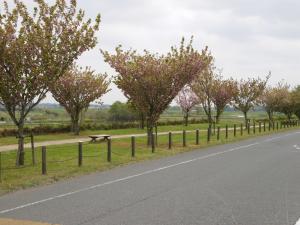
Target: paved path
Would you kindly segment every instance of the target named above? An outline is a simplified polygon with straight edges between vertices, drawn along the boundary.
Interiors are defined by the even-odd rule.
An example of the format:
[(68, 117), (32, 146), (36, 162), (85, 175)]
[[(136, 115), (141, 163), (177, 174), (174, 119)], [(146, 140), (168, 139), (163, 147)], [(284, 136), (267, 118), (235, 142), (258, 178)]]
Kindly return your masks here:
[[(39, 142), (35, 142), (35, 147), (47, 146), (54, 145), (59, 145), (66, 144), (77, 143), (80, 141), (87, 142), (91, 140), (91, 138), (81, 138), (83, 137), (80, 138), (66, 139), (54, 141), (47, 141)], [(121, 135), (112, 135), (111, 138), (113, 139), (128, 138), (132, 136), (141, 137), (146, 136), (145, 132), (141, 134), (137, 134)], [(12, 151), (18, 149), (18, 145), (16, 144), (12, 144), (14, 145), (10, 145), (0, 146), (0, 152), (8, 151)], [(29, 143), (28, 143), (24, 145), (26, 149), (27, 148), (31, 148), (31, 144)], [(164, 135), (168, 134), (168, 132), (159, 132), (158, 135)], [(182, 133), (182, 131), (174, 131), (171, 133), (176, 134)], [(187, 133), (191, 132), (195, 132), (195, 130), (188, 130), (186, 131)], [(205, 130), (201, 130), (199, 131), (203, 131)]]
[(192, 225), (295, 225), (300, 216), (300, 130), (298, 130), (242, 141), (237, 143), (222, 145), (182, 154), (157, 160), (142, 162), (117, 168), (111, 170), (61, 182), (47, 186), (21, 191), (0, 197), (0, 217), (38, 221), (66, 225)]

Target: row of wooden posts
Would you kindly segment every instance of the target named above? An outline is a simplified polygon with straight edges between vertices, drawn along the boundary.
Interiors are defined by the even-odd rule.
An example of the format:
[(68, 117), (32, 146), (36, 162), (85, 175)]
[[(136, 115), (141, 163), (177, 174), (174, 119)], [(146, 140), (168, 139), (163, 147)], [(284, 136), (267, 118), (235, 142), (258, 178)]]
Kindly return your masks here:
[[(269, 131), (281, 128), (280, 129), (288, 127), (296, 126), (300, 125), (298, 121), (290, 121), (282, 123), (284, 122), (277, 123), (279, 122), (268, 123), (268, 129)], [(220, 133), (221, 129), (219, 125), (216, 129), (215, 123), (207, 128), (207, 142), (209, 143), (211, 140), (211, 136), (217, 134), (217, 140), (220, 140)], [(47, 174), (46, 146), (42, 146), (42, 174), (45, 175)], [(83, 153), (82, 155), (83, 148), (83, 142), (78, 142), (78, 166), (81, 167), (83, 162)], [(109, 137), (107, 140), (107, 162), (111, 162), (112, 159), (111, 140)], [(136, 145), (135, 136), (131, 136), (131, 157), (135, 157)], [(151, 150), (154, 154), (157, 143), (157, 138), (154, 138), (158, 135), (152, 134), (151, 143)], [(259, 122), (258, 129), (259, 133), (266, 130), (266, 122)], [(187, 131), (183, 130), (182, 135), (182, 146), (185, 147), (187, 146), (186, 136), (186, 132)], [(168, 132), (168, 149), (172, 149), (172, 132)], [(196, 131), (195, 144), (198, 145), (200, 144), (200, 131), (198, 128)], [(235, 138), (237, 134), (237, 126), (238, 125), (234, 124), (233, 129), (233, 134)], [(227, 140), (229, 131), (228, 124), (225, 127), (225, 137)], [(251, 127), (249, 122), (246, 127), (247, 133), (250, 134), (251, 132)], [(240, 135), (243, 136), (244, 129), (243, 124), (240, 124)], [(256, 132), (257, 127), (255, 121), (252, 127), (254, 135)]]

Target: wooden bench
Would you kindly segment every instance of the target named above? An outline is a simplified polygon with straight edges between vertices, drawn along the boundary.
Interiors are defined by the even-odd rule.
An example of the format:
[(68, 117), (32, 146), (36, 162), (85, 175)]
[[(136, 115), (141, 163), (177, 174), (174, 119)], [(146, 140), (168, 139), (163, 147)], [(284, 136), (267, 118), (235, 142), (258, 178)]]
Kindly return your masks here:
[(91, 142), (97, 142), (95, 141), (99, 138), (103, 138), (103, 140), (108, 140), (110, 137), (110, 135), (103, 134), (101, 135), (89, 135), (90, 139), (91, 137)]

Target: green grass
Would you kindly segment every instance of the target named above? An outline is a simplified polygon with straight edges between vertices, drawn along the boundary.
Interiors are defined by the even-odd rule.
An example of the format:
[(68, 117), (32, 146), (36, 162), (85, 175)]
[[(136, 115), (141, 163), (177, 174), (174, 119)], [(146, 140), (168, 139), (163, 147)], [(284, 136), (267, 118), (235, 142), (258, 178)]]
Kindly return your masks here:
[[(104, 130), (87, 130), (80, 132), (80, 133), (79, 137), (71, 133), (60, 133), (56, 134), (38, 135), (35, 136), (35, 142), (50, 141), (68, 139), (84, 137), (88, 137), (88, 135), (97, 134), (121, 135), (146, 133), (146, 129), (144, 130), (136, 128), (128, 128), (130, 129), (126, 129)], [(207, 129), (208, 125), (207, 123), (204, 123), (200, 124), (190, 124), (187, 126), (181, 125), (177, 125), (159, 126), (158, 128), (158, 132), (173, 131), (177, 131), (185, 129), (185, 130), (202, 129)], [(0, 138), (0, 146), (12, 144), (16, 144), (18, 142), (17, 141), (16, 137), (4, 137)], [(225, 125), (226, 124), (231, 125), (235, 122), (239, 122), (241, 121), (233, 120), (223, 120), (219, 125), (224, 127)], [(25, 142), (29, 143), (31, 139), (27, 138), (26, 137)]]
[[(129, 138), (112, 140), (112, 162), (108, 163), (106, 160), (107, 155), (106, 151), (107, 147), (105, 142), (87, 143), (83, 143), (83, 163), (82, 167), (78, 167), (78, 144), (69, 144), (57, 146), (47, 146), (47, 175), (41, 175), (41, 148), (36, 148), (36, 156), (37, 162), (36, 166), (32, 166), (31, 150), (26, 149), (25, 158), (25, 167), (17, 169), (15, 166), (16, 151), (6, 152), (1, 154), (2, 169), (1, 173), (2, 181), (0, 184), (0, 195), (8, 192), (51, 183), (64, 179), (91, 173), (97, 171), (101, 171), (126, 164), (132, 163), (143, 160), (155, 159), (180, 153), (200, 148), (203, 149), (209, 146), (217, 145), (245, 139), (256, 136), (278, 132), (296, 128), (288, 128), (277, 131), (267, 131), (259, 134), (257, 128), (254, 135), (252, 128), (249, 136), (245, 130), (243, 136), (240, 136), (239, 130), (237, 130), (237, 136), (233, 138), (233, 131), (229, 131), (228, 139), (225, 138), (225, 131), (221, 131), (221, 139), (216, 141), (216, 135), (212, 136), (210, 143), (207, 143), (207, 136), (206, 132), (200, 132), (200, 145), (195, 145), (195, 132), (187, 133), (187, 147), (182, 148), (182, 134), (173, 134), (173, 148), (168, 151), (168, 135), (162, 135), (158, 137), (158, 146), (155, 153), (151, 153), (151, 148), (147, 147), (145, 137), (136, 137), (136, 158), (131, 158), (131, 144)], [(190, 129), (195, 128), (199, 128), (191, 126)]]

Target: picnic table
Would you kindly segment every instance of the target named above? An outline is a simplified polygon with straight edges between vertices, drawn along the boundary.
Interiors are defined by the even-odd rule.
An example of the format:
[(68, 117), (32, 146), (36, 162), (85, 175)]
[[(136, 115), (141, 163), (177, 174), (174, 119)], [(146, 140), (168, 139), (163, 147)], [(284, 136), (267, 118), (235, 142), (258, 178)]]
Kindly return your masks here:
[(110, 137), (110, 135), (102, 134), (100, 135), (89, 135), (90, 139), (91, 137), (91, 142), (97, 142), (95, 141), (99, 138), (103, 138), (103, 140), (108, 140)]

